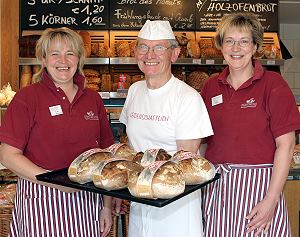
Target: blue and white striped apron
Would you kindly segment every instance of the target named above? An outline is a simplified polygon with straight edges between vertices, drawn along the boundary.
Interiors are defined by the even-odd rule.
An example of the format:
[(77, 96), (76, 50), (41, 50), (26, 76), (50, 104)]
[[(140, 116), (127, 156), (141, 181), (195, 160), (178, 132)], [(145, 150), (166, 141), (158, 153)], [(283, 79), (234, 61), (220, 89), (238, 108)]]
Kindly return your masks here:
[[(206, 237), (254, 237), (254, 232), (247, 234), (246, 231), (246, 226), (249, 221), (245, 218), (257, 203), (261, 201), (265, 196), (268, 189), (272, 173), (272, 164), (250, 165), (222, 164), (216, 166), (218, 172), (221, 173), (221, 178), (207, 186), (202, 190), (203, 198), (204, 230)], [(267, 234), (261, 233), (260, 237), (291, 237), (291, 232), (288, 218), (288, 214), (283, 194), (281, 193), (270, 228)]]
[(102, 199), (101, 195), (84, 191), (80, 191), (72, 193), (68, 193), (62, 192), (56, 189), (41, 185), (19, 178), (18, 180), (16, 198), (12, 216), (13, 218), (10, 227), (11, 237), (100, 237), (100, 211), (102, 208)]

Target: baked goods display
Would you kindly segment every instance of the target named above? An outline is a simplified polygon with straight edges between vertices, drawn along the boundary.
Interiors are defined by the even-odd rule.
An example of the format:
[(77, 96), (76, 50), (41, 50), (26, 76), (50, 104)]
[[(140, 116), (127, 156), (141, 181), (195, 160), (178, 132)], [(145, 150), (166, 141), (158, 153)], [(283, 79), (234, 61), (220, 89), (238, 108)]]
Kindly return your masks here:
[(117, 190), (126, 188), (128, 184), (129, 176), (131, 172), (140, 172), (143, 168), (138, 164), (129, 160), (122, 158), (114, 158), (109, 160), (100, 162), (94, 172), (92, 178), (93, 182), (96, 187), (101, 188), (107, 190)]
[(135, 52), (134, 54), (135, 50), (135, 49), (137, 42), (138, 41), (134, 40), (130, 42), (130, 56), (133, 57), (135, 56)]
[(115, 44), (116, 53), (118, 57), (130, 57), (131, 53), (130, 45), (128, 41), (122, 40), (121, 41), (117, 41)]
[(16, 192), (16, 184), (14, 183), (10, 183), (12, 184), (7, 184), (1, 185), (0, 183), (0, 205), (10, 205), (14, 203), (15, 196)]
[(184, 178), (186, 185), (194, 185), (203, 183), (211, 179), (215, 176), (216, 172), (215, 168), (213, 164), (203, 157), (199, 155), (184, 151), (179, 151), (173, 155), (172, 160), (179, 163), (180, 169), (182, 170)]
[(91, 46), (91, 54), (101, 58), (105, 58), (108, 57), (108, 46), (103, 43), (102, 43), (96, 42), (98, 43), (92, 43)]
[(300, 168), (300, 144), (296, 144), (298, 145), (295, 145), (293, 154), (293, 158), (291, 163), (291, 167), (294, 168)]
[(7, 83), (7, 84), (3, 86), (3, 87), (0, 91), (0, 106), (4, 107), (9, 105), (9, 104), (13, 98), (16, 93), (17, 92), (13, 91), (9, 83)]
[(112, 91), (111, 90), (112, 85), (111, 81), (111, 77), (110, 74), (106, 73), (105, 73), (101, 75), (101, 85), (100, 90), (106, 92)]
[(99, 91), (100, 87), (99, 87), (101, 83), (101, 79), (100, 74), (97, 70), (93, 69), (86, 68), (82, 71), (84, 71), (84, 73), (86, 81), (86, 87), (94, 90)]
[(21, 75), (20, 84), (20, 88), (23, 88), (31, 84), (32, 77), (33, 71), (32, 73), (32, 69), (30, 65), (23, 65), (21, 69)]
[(84, 46), (86, 53), (86, 57), (90, 57), (91, 55), (91, 39), (90, 35), (88, 31), (80, 31), (79, 34), (82, 38), (84, 45)]
[(206, 80), (210, 77), (209, 76), (206, 72), (198, 71), (193, 71), (187, 76), (186, 83), (195, 89), (196, 90), (200, 92), (204, 84), (205, 80)]
[(141, 172), (132, 172), (129, 177), (128, 186), (129, 191), (132, 195), (136, 197), (154, 199), (159, 198), (166, 199), (174, 197), (184, 192), (185, 187), (185, 183), (182, 172), (178, 164), (174, 162), (170, 161), (155, 161)]
[(273, 59), (280, 58), (280, 50), (276, 45), (272, 44), (268, 44), (264, 46), (264, 54), (265, 58), (269, 59)]
[(201, 53), (199, 45), (197, 41), (195, 40), (190, 40), (187, 44), (187, 48), (188, 54), (189, 54), (191, 58), (197, 59), (200, 58)]
[(82, 184), (92, 181), (92, 176), (100, 161), (107, 160), (113, 157), (111, 152), (109, 151), (98, 148), (94, 148), (86, 151), (81, 154), (77, 157), (75, 159), (71, 164), (68, 169), (68, 176), (72, 182), (73, 181)]

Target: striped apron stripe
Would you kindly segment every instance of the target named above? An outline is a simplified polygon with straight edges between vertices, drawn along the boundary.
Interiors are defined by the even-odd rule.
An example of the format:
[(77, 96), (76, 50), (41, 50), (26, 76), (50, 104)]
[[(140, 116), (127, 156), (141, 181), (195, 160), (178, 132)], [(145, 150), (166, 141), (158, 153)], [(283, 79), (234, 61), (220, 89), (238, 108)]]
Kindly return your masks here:
[[(246, 234), (246, 226), (248, 222), (245, 217), (246, 217), (255, 205), (263, 199), (268, 189), (272, 173), (272, 164), (250, 165), (221, 164), (216, 166), (217, 171), (221, 174), (221, 178), (202, 189), (203, 199), (204, 231), (206, 237), (255, 237), (253, 232)], [(288, 218), (288, 214), (283, 194), (281, 194), (280, 199), (276, 208), (271, 226), (267, 234), (261, 233), (260, 237), (291, 237), (291, 232)]]
[(100, 237), (100, 211), (103, 205), (101, 195), (94, 193), (84, 191), (80, 191), (72, 193), (67, 193), (45, 186), (33, 183), (27, 180), (19, 178), (18, 180), (16, 197), (12, 217), (12, 221), (10, 226), (11, 232), (11, 237), (87, 237)]

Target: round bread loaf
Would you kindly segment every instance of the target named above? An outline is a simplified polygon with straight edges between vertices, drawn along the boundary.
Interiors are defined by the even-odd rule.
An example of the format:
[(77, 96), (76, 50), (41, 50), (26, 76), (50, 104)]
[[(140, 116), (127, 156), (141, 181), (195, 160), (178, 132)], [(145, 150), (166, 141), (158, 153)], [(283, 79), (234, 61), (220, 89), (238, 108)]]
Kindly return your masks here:
[(108, 151), (99, 151), (102, 149), (91, 149), (79, 155), (71, 164), (68, 169), (68, 175), (71, 181), (72, 181), (83, 184), (92, 181), (92, 175), (97, 166), (100, 161), (108, 160), (108, 159), (112, 158), (112, 153)]
[[(153, 199), (158, 198), (167, 199), (172, 198), (184, 192), (185, 187), (185, 183), (182, 172), (179, 167), (179, 165), (173, 162), (166, 162), (159, 167), (155, 172), (152, 177), (147, 176), (144, 174), (152, 173), (148, 170), (152, 168), (148, 167), (141, 172), (133, 172), (129, 174), (128, 188), (131, 194), (136, 197), (148, 198)], [(149, 187), (145, 189), (139, 187), (139, 182), (143, 183), (148, 181), (150, 179)], [(161, 162), (156, 162), (152, 164), (155, 165)]]
[(188, 76), (185, 82), (196, 90), (200, 92), (203, 86), (206, 79), (207, 80), (209, 77), (207, 73), (206, 72), (196, 71), (192, 71)]
[(130, 57), (131, 53), (130, 46), (128, 42), (129, 41), (122, 40), (120, 41), (119, 41), (115, 44), (116, 52), (118, 57)]
[(182, 170), (184, 179), (186, 184), (189, 185), (193, 185), (200, 184), (207, 181), (211, 179), (215, 176), (216, 171), (214, 165), (208, 161), (208, 160), (201, 156), (190, 152), (184, 152), (180, 151), (182, 152), (178, 152), (173, 155), (172, 160), (179, 162), (180, 169)]
[(93, 175), (93, 182), (96, 187), (102, 188), (106, 190), (117, 190), (121, 189), (126, 188), (128, 184), (129, 174), (131, 172), (140, 172), (143, 168), (138, 164), (134, 162), (127, 160), (113, 160), (115, 161), (110, 161), (106, 164), (103, 164), (104, 167), (98, 167), (95, 171)]
[(185, 32), (177, 34), (176, 35), (175, 37), (178, 42), (179, 45), (182, 46), (186, 46), (188, 44), (189, 40), (189, 39), (186, 34)]
[(103, 43), (93, 43), (91, 47), (91, 50), (92, 54), (98, 57), (100, 57), (104, 58), (108, 57), (108, 46)]
[(187, 49), (190, 56), (191, 57), (197, 59), (200, 57), (201, 53), (199, 45), (197, 41), (195, 40), (190, 40), (187, 45)]

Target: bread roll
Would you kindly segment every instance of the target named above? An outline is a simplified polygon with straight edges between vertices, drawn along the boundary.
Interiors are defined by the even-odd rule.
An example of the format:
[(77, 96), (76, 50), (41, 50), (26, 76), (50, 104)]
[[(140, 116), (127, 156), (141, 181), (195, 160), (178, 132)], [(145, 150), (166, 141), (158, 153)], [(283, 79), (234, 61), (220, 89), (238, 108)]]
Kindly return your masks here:
[(200, 184), (207, 181), (211, 179), (215, 176), (216, 173), (214, 165), (208, 161), (208, 160), (201, 156), (196, 154), (190, 153), (192, 152), (179, 151), (173, 155), (172, 160), (178, 162), (181, 170), (182, 170), (184, 179), (187, 186), (188, 185), (193, 185)]
[(92, 175), (97, 166), (100, 161), (107, 160), (111, 158), (112, 158), (112, 153), (106, 150), (105, 150), (98, 148), (94, 148), (96, 149), (91, 149), (84, 152), (77, 157), (75, 159), (71, 164), (68, 169), (68, 175), (71, 181), (73, 181), (82, 184), (92, 181)]
[(128, 189), (132, 196), (143, 198), (154, 199), (158, 198), (167, 199), (172, 198), (184, 192), (185, 187), (185, 183), (182, 172), (179, 167), (179, 165), (173, 162), (169, 161), (156, 161), (146, 168), (141, 172), (134, 172), (130, 173), (128, 184)]
[(1, 91), (0, 92), (0, 106), (5, 106), (6, 105), (6, 101), (7, 99), (5, 94)]
[(131, 172), (140, 172), (143, 168), (138, 164), (129, 160), (123, 159), (115, 158), (108, 161), (104, 161), (100, 163), (99, 164), (97, 168), (94, 172), (92, 179), (95, 186), (106, 190), (117, 190), (121, 189), (126, 188), (128, 184), (129, 174)]

